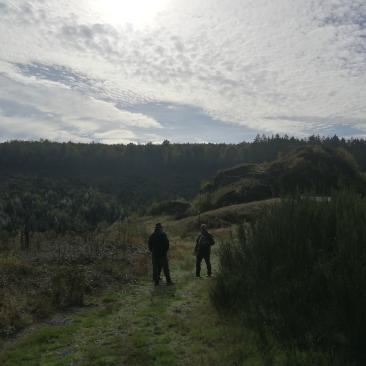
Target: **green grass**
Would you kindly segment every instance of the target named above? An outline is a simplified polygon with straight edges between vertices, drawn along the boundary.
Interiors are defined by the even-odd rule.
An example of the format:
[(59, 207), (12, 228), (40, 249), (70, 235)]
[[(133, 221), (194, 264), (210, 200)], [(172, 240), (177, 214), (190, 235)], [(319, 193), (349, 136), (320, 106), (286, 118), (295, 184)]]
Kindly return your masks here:
[(251, 366), (260, 365), (260, 359), (257, 354), (253, 341), (249, 335), (243, 335), (241, 330), (228, 325), (218, 317), (209, 300), (209, 291), (212, 279), (197, 279), (193, 277), (194, 261), (191, 251), (192, 243), (185, 243), (177, 238), (172, 240), (173, 246), (172, 250), (171, 269), (176, 286), (168, 287), (163, 284), (155, 289), (149, 279), (141, 279), (138, 283), (127, 285), (123, 291), (104, 294), (97, 307), (67, 316), (66, 325), (43, 325), (5, 346), (0, 354), (0, 366), (112, 366), (122, 365), (135, 366), (226, 365), (246, 365)]

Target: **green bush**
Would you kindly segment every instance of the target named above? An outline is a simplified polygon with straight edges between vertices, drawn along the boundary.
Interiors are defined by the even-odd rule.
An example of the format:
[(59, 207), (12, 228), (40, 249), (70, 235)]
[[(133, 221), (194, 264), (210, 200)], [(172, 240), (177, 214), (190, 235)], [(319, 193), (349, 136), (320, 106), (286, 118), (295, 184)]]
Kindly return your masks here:
[(299, 198), (286, 200), (266, 210), (251, 228), (240, 227), (238, 241), (224, 244), (220, 249), (220, 271), (211, 295), (213, 301), (219, 310), (226, 314), (234, 314), (240, 318), (246, 326), (254, 329), (262, 335), (270, 333), (286, 349), (295, 349), (326, 354), (331, 365), (366, 365), (366, 357), (366, 199), (356, 194), (344, 192), (333, 196), (331, 200), (320, 200)]

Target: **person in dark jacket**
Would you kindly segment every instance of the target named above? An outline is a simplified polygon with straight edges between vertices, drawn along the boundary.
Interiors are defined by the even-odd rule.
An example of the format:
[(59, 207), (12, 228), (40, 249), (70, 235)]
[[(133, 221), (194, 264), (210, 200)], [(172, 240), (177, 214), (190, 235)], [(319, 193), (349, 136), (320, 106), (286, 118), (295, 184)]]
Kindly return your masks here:
[(169, 242), (168, 238), (166, 234), (163, 230), (161, 223), (157, 223), (155, 226), (155, 231), (151, 235), (148, 242), (149, 251), (150, 251), (152, 255), (153, 275), (153, 279), (155, 286), (159, 285), (161, 270), (163, 269), (164, 274), (166, 279), (167, 285), (172, 285), (173, 283), (171, 279), (170, 274), (168, 259), (167, 253), (169, 249)]
[(207, 230), (207, 226), (203, 223), (201, 226), (201, 231), (199, 235), (196, 240), (196, 244), (194, 252), (196, 256), (196, 276), (200, 278), (201, 267), (201, 263), (204, 258), (206, 264), (207, 270), (207, 274), (210, 278), (212, 272), (210, 258), (211, 246), (215, 244), (213, 237)]

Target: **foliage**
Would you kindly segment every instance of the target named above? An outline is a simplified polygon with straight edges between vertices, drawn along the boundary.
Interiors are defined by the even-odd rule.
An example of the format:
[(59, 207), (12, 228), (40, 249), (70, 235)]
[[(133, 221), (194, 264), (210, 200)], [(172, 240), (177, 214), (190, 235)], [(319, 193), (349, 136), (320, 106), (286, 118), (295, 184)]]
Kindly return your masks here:
[(331, 200), (320, 200), (300, 198), (286, 200), (264, 211), (253, 226), (240, 228), (238, 241), (224, 244), (220, 250), (220, 272), (212, 292), (212, 298), (218, 309), (224, 313), (236, 314), (245, 324), (258, 332), (265, 343), (268, 332), (288, 350), (295, 348), (301, 351), (323, 352), (328, 359), (328, 364), (337, 365), (364, 365), (366, 361), (366, 297), (364, 289), (366, 285), (366, 271), (365, 267), (366, 255), (366, 199), (354, 193), (341, 192), (334, 195)]
[(244, 142), (239, 144), (176, 144), (172, 143), (137, 145), (133, 144), (121, 145), (86, 144), (76, 143), (56, 143), (45, 140), (36, 142), (13, 141), (0, 144), (0, 177), (3, 183), (8, 181), (9, 177), (23, 177), (25, 181), (29, 179), (46, 178), (57, 183), (61, 179), (72, 185), (83, 184), (113, 196), (127, 209), (145, 209), (147, 205), (155, 201), (176, 199), (178, 197), (190, 198), (197, 194), (202, 181), (209, 179), (219, 170), (232, 167), (239, 164), (269, 162), (300, 147), (307, 146), (322, 146), (336, 149), (341, 148), (354, 156), (362, 171), (366, 171), (366, 141), (361, 139), (344, 140), (337, 137), (323, 138), (312, 136), (308, 139), (297, 139), (293, 137), (274, 135), (276, 136), (259, 136), (251, 143)]
[(84, 302), (84, 295), (86, 286), (85, 275), (82, 269), (74, 266), (62, 266), (58, 268), (51, 281), (52, 287), (52, 291), (53, 301), (54, 305), (58, 308), (65, 308), (71, 306), (82, 306)]
[(261, 200), (288, 194), (300, 193), (311, 194), (315, 196), (324, 195), (329, 195), (333, 189), (339, 189), (347, 187), (361, 193), (366, 193), (366, 180), (359, 170), (357, 163), (351, 154), (343, 149), (336, 149), (319, 145), (301, 147), (269, 163), (239, 165), (235, 167), (218, 172), (211, 184), (206, 184), (200, 194), (195, 200), (195, 205), (202, 211), (234, 204)]
[(12, 333), (20, 328), (24, 325), (22, 319), (22, 317), (17, 306), (16, 301), (16, 297), (9, 291), (0, 288), (0, 336), (6, 336)]
[(28, 324), (50, 317), (53, 313), (71, 306), (81, 306), (84, 301), (84, 295), (93, 296), (96, 292), (131, 282), (139, 275), (146, 274), (141, 272), (145, 269), (142, 265), (148, 258), (141, 247), (146, 241), (146, 232), (143, 226), (125, 221), (115, 222), (112, 226), (104, 225), (99, 225), (97, 229), (91, 232), (83, 233), (62, 233), (51, 232), (39, 233), (33, 237), (33, 244), (29, 251), (9, 254), (1, 253), (0, 260), (0, 344), (2, 336), (12, 335)]
[(251, 222), (255, 220), (263, 211), (267, 207), (269, 207), (280, 200), (275, 198), (275, 199), (264, 200), (253, 202), (227, 206), (217, 209), (204, 212), (198, 215), (192, 216), (176, 221), (169, 229), (173, 229), (177, 233), (185, 237), (191, 235), (193, 231), (198, 233), (201, 223), (205, 223), (211, 228), (229, 228), (233, 225), (240, 224), (243, 220)]
[(319, 195), (329, 195), (333, 189), (350, 188), (361, 193), (365, 193), (365, 180), (361, 177), (359, 169), (352, 155), (342, 149), (337, 149), (321, 146), (315, 146), (301, 148), (282, 158), (269, 164), (268, 172), (269, 176), (268, 178), (272, 185), (272, 189), (275, 194), (282, 193), (286, 194), (300, 192), (306, 192)]
[(173, 200), (171, 201), (165, 201), (158, 203), (156, 203), (151, 206), (150, 213), (153, 215), (169, 215), (173, 216), (178, 219), (183, 217), (188, 216), (191, 205), (189, 202), (182, 200)]
[[(31, 275), (32, 273), (32, 266), (24, 261), (16, 257), (6, 256), (2, 256), (4, 257), (0, 257), (0, 279), (3, 279), (3, 276), (24, 276)], [(3, 280), (0, 284), (0, 285), (4, 285)]]
[(0, 194), (0, 232), (5, 240), (9, 243), (9, 237), (16, 236), (20, 231), (20, 241), (23, 249), (30, 249), (32, 235), (37, 232), (53, 231), (61, 235), (67, 232), (81, 233), (95, 230), (100, 223), (112, 223), (121, 216), (121, 206), (109, 195), (91, 187), (62, 180), (54, 181), (47, 179), (31, 179), (13, 178), (3, 185)]

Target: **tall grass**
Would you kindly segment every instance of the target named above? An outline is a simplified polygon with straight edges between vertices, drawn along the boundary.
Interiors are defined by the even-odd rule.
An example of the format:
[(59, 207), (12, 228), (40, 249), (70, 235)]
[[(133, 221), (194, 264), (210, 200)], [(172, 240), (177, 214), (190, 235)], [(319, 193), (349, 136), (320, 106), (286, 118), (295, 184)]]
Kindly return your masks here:
[[(213, 301), (217, 308), (225, 314), (231, 314), (243, 321), (244, 325), (253, 329), (259, 334), (263, 348), (268, 347), (268, 333), (286, 350), (297, 350), (297, 364), (306, 365), (310, 362), (306, 355), (322, 354), (317, 363), (336, 365), (366, 365), (366, 199), (356, 194), (345, 192), (334, 194), (331, 200), (319, 202), (312, 199), (297, 198), (286, 200), (264, 211), (258, 220), (250, 227), (242, 226), (239, 230), (239, 240), (220, 246), (220, 271), (211, 295)], [(291, 364), (295, 366), (296, 352), (288, 352), (288, 359), (292, 359)]]
[[(133, 221), (124, 220), (123, 222), (119, 221), (110, 226), (100, 225), (96, 230), (78, 234), (70, 232), (61, 234), (53, 232), (38, 233), (34, 234), (32, 245), (27, 253), (14, 249), (8, 250), (8, 246), (15, 243), (6, 238), (5, 245), (0, 247), (0, 338), (14, 334), (25, 326), (49, 317), (56, 312), (68, 307), (83, 306), (85, 295), (95, 294), (107, 288), (120, 286), (140, 276), (145, 276), (150, 264), (145, 249), (147, 233), (145, 227)], [(0, 243), (4, 241), (0, 232)]]

